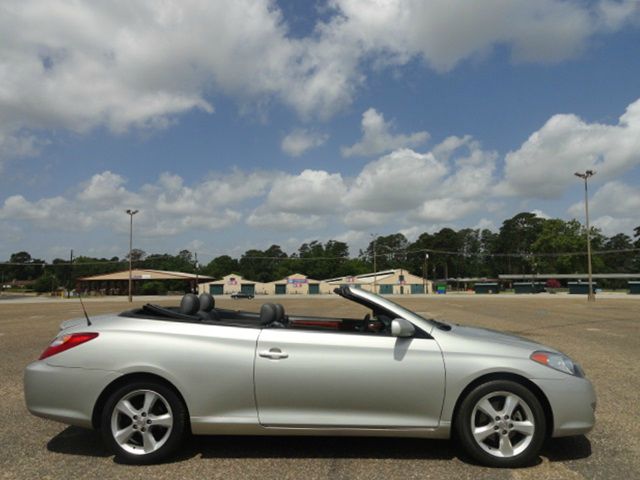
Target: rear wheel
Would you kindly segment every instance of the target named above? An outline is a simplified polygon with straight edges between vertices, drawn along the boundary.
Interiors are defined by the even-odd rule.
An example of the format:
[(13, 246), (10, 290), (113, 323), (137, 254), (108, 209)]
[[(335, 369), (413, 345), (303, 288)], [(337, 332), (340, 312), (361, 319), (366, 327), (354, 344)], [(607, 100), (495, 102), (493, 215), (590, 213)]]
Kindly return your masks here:
[(456, 433), (465, 450), (476, 460), (486, 465), (498, 467), (517, 467), (531, 464), (538, 455), (545, 438), (546, 425), (544, 412), (538, 399), (531, 391), (522, 385), (511, 381), (499, 380), (486, 383), (477, 387), (468, 394), (461, 404), (455, 421)]
[(181, 400), (171, 389), (160, 383), (150, 381), (148, 382), (135, 382), (120, 388), (109, 397), (102, 414), (101, 429), (104, 440), (120, 459), (127, 463), (138, 464), (154, 463), (163, 460), (177, 449), (186, 431), (186, 410)]

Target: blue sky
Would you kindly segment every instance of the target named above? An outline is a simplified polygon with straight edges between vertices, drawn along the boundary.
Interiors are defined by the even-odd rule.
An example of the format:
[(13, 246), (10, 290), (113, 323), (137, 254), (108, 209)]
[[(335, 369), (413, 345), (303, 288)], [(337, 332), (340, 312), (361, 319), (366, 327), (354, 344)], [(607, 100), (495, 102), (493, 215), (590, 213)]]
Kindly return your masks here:
[(409, 238), (447, 226), (498, 229), (502, 220), (526, 209), (544, 216), (582, 219), (581, 185), (572, 172), (592, 168), (598, 172), (591, 184), (593, 221), (605, 234), (630, 233), (640, 222), (640, 4), (637, 0), (472, 2), (331, 0), (313, 2), (240, 0), (225, 2), (54, 2), (6, 1), (0, 9), (0, 259), (22, 249), (47, 259), (66, 256), (72, 247), (79, 255), (124, 256), (128, 245), (128, 208), (138, 208), (135, 245), (149, 252), (196, 250), (205, 261), (221, 253), (237, 256), (249, 248), (265, 248), (275, 242), (291, 253), (304, 241), (333, 238), (348, 241), (354, 254), (370, 240), (370, 234), (405, 233)]

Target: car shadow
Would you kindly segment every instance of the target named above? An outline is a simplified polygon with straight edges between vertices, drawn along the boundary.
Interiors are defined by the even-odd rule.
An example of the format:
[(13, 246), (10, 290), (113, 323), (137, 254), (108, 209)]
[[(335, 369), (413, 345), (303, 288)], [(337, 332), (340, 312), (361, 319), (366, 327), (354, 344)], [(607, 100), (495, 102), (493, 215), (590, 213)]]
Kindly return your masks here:
[[(169, 462), (180, 462), (199, 456), (203, 458), (302, 458), (334, 458), (345, 459), (358, 458), (365, 459), (448, 460), (456, 458), (467, 464), (478, 464), (462, 453), (460, 448), (454, 441), (425, 439), (354, 437), (219, 436), (193, 436), (187, 439), (176, 455)], [(48, 441), (47, 447), (49, 451), (71, 455), (102, 457), (108, 457), (113, 454), (103, 445), (99, 432), (70, 426)], [(540, 454), (552, 462), (582, 459), (591, 455), (591, 442), (584, 436), (548, 440)], [(541, 463), (539, 458), (533, 465)]]
[(591, 443), (589, 439), (583, 435), (577, 436), (549, 439), (540, 453), (551, 462), (556, 462), (582, 459), (591, 456), (592, 452)]
[(54, 437), (47, 443), (47, 449), (52, 452), (81, 456), (107, 457), (113, 454), (103, 445), (100, 432), (73, 426), (69, 426)]

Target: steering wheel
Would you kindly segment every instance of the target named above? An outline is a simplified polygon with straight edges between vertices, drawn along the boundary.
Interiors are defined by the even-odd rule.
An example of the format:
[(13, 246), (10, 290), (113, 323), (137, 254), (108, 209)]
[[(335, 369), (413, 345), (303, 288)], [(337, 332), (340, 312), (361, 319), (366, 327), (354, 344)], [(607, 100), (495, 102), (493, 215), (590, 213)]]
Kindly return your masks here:
[(367, 313), (364, 317), (362, 323), (362, 325), (360, 329), (360, 332), (366, 332), (368, 329), (368, 323), (370, 322), (371, 318), (371, 317), (370, 313)]
[(376, 314), (376, 318), (383, 326), (384, 327), (380, 331), (386, 334), (390, 333), (391, 329), (391, 318), (390, 318), (386, 315), (381, 313), (377, 313), (379, 314)]

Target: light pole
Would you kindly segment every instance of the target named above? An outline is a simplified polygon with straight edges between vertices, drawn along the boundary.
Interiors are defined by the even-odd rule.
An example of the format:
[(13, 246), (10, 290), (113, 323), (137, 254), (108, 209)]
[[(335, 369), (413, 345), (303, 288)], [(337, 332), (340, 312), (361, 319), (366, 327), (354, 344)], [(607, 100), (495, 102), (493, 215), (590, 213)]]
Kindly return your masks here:
[(424, 282), (424, 294), (429, 293), (427, 285), (428, 285), (427, 279), (428, 273), (428, 264), (429, 254), (425, 252), (424, 265), (424, 276), (423, 274)]
[(592, 170), (586, 170), (585, 173), (576, 172), (574, 175), (584, 180), (585, 194), (586, 229), (587, 245), (588, 276), (588, 301), (595, 301), (595, 297), (593, 292), (592, 271), (591, 253), (590, 236), (589, 210), (588, 207), (588, 179), (597, 173)]
[(128, 292), (128, 299), (131, 304), (132, 300), (132, 243), (133, 221), (133, 216), (139, 212), (139, 210), (135, 210), (127, 209), (126, 212), (130, 217), (130, 236), (129, 241), (130, 239), (129, 246), (129, 269)]
[(376, 248), (378, 233), (369, 235), (373, 237), (373, 275), (374, 273), (373, 282), (373, 293), (377, 293), (377, 274), (376, 276), (377, 268), (377, 261)]

